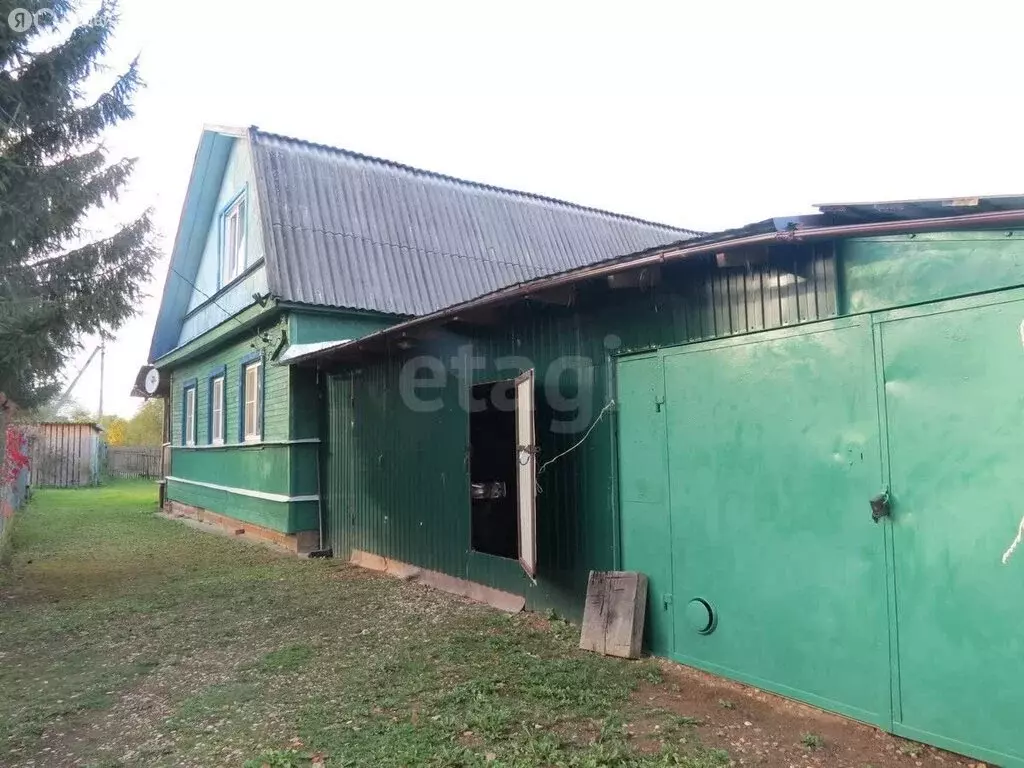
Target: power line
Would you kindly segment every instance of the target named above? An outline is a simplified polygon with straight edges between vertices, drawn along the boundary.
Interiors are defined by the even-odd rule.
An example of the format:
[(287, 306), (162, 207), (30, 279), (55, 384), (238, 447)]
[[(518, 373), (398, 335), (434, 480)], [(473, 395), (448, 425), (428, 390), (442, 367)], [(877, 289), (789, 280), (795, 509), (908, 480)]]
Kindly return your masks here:
[(190, 285), (192, 288), (203, 296), (215, 306), (225, 313), (226, 316), (234, 320), (240, 327), (245, 328), (245, 324), (240, 321), (234, 314), (230, 313), (210, 295), (198, 287), (195, 283), (180, 272), (171, 264), (169, 264), (169, 269), (180, 278)]

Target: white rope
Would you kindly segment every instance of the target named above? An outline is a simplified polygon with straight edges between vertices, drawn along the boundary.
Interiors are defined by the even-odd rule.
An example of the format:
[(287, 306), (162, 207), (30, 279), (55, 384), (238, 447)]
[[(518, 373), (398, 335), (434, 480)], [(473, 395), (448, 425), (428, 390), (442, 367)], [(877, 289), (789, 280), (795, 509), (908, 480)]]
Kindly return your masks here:
[[(541, 465), (537, 473), (538, 476), (544, 472), (547, 467), (578, 448), (585, 442), (601, 420), (606, 412), (612, 408), (615, 404), (614, 398), (606, 404), (582, 438), (574, 445)], [(1021, 525), (1024, 526), (1024, 520)]]
[(1024, 518), (1022, 518), (1015, 538), (1002, 557), (1002, 563), (1005, 565), (1010, 557), (1011, 557), (1024, 538)]

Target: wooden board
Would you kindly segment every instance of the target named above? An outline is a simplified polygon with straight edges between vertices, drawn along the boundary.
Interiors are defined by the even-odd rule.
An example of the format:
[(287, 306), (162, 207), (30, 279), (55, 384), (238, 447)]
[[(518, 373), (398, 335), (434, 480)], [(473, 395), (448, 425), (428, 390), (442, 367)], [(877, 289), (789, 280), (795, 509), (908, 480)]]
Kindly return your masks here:
[(608, 572), (590, 571), (580, 644), (581, 648), (606, 655), (632, 659), (640, 658), (647, 597), (647, 576), (636, 572)]

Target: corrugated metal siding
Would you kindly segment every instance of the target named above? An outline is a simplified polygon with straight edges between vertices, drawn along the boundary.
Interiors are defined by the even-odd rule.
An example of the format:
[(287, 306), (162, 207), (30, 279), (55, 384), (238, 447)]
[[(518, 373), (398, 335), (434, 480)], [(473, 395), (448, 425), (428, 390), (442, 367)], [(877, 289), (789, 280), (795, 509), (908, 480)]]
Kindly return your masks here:
[[(327, 409), (328, 536), (339, 554), (354, 547), (526, 595), (530, 606), (577, 614), (590, 568), (615, 568), (618, 530), (615, 477), (614, 416), (605, 417), (582, 446), (550, 466), (538, 479), (539, 573), (536, 586), (526, 579), (516, 562), (470, 551), (470, 519), (467, 464), (468, 416), (459, 404), (459, 390), (471, 384), (452, 373), (452, 357), (474, 355), (486, 363), (472, 374), (472, 383), (514, 376), (512, 355), (527, 359), (536, 369), (538, 387), (552, 386), (559, 397), (580, 401), (580, 430), (566, 434), (555, 427), (556, 416), (539, 390), (536, 421), (541, 463), (572, 447), (613, 396), (612, 353), (694, 341), (821, 319), (836, 314), (835, 262), (830, 250), (822, 248), (801, 254), (779, 255), (757, 267), (725, 269), (693, 264), (666, 269), (661, 285), (648, 291), (595, 289), (580, 296), (575, 307), (523, 305), (508, 310), (501, 324), (434, 341), (405, 354), (362, 363), (358, 371), (341, 373), (329, 378)], [(411, 355), (430, 355), (442, 360), (449, 371), (442, 412), (414, 413), (403, 405), (398, 389), (402, 363)]]
[[(462, 414), (416, 414), (404, 409), (398, 390), (399, 359), (354, 374), (331, 377), (328, 382), (330, 437), (327, 447), (326, 493), (332, 546), (341, 554), (354, 547), (444, 571), (457, 570), (469, 544), (468, 520), (450, 512), (438, 515), (436, 510), (453, 510), (465, 505), (469, 487), (464, 472), (465, 433), (457, 424)], [(381, 425), (402, 423), (402, 430), (382, 429)], [(438, 440), (445, 440), (448, 450), (437, 450)], [(454, 385), (448, 394), (458, 396)]]
[(285, 300), (410, 315), (425, 314), (515, 283), (686, 239), (696, 233), (532, 195), (464, 181), (341, 150), (253, 130), (253, 153), (265, 231), (270, 291)]

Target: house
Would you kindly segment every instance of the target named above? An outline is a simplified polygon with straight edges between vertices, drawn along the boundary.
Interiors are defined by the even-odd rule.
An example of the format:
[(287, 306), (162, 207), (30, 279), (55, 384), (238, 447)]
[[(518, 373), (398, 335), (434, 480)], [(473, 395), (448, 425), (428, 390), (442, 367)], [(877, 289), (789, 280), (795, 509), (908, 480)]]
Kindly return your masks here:
[[(212, 168), (201, 169), (188, 198), (217, 198), (188, 225), (188, 202), (172, 265), (184, 275), (174, 307), (162, 309), (152, 357), (175, 414), (169, 503), (304, 536), (335, 555), (516, 609), (524, 604), (579, 616), (590, 569), (640, 570), (649, 577), (647, 642), (652, 652), (879, 726), (886, 730), (1005, 766), (1024, 766), (1017, 714), (1024, 706), (1021, 654), (1024, 552), (1017, 460), (1024, 450), (1024, 197), (825, 205), (815, 215), (763, 221), (738, 230), (701, 235), (436, 177), (396, 166), (374, 195), (315, 166), (314, 157), (348, 165), (356, 156), (253, 132), (204, 136), (204, 142), (236, 142)], [(201, 251), (231, 240), (231, 204), (244, 177), (263, 218), (247, 242), (267, 259), (224, 289), (202, 279)], [(550, 213), (554, 234), (540, 246), (518, 227), (500, 227), (477, 203), (477, 192)], [(246, 444), (252, 388), (263, 415), (259, 440)], [(406, 175), (444, 188), (409, 196)], [(224, 445), (209, 446), (215, 420), (225, 419)], [(377, 177), (381, 162), (366, 160), (357, 178)], [(424, 238), (428, 234), (463, 238), (446, 246)], [(451, 253), (477, 253), (458, 268)], [(219, 385), (225, 405), (209, 407)], [(192, 297), (191, 281), (212, 298)]]
[(320, 550), (325, 512), (321, 491), (322, 383), (316, 371), (287, 365), (292, 358), (515, 284), (692, 236), (692, 232), (536, 196), (456, 179), (349, 152), (259, 131), (210, 127), (202, 132), (178, 229), (149, 356), (152, 367), (142, 371), (135, 387), (151, 385), (147, 393), (169, 397), (166, 426), (170, 455), (164, 492), (171, 509), (303, 551)]

